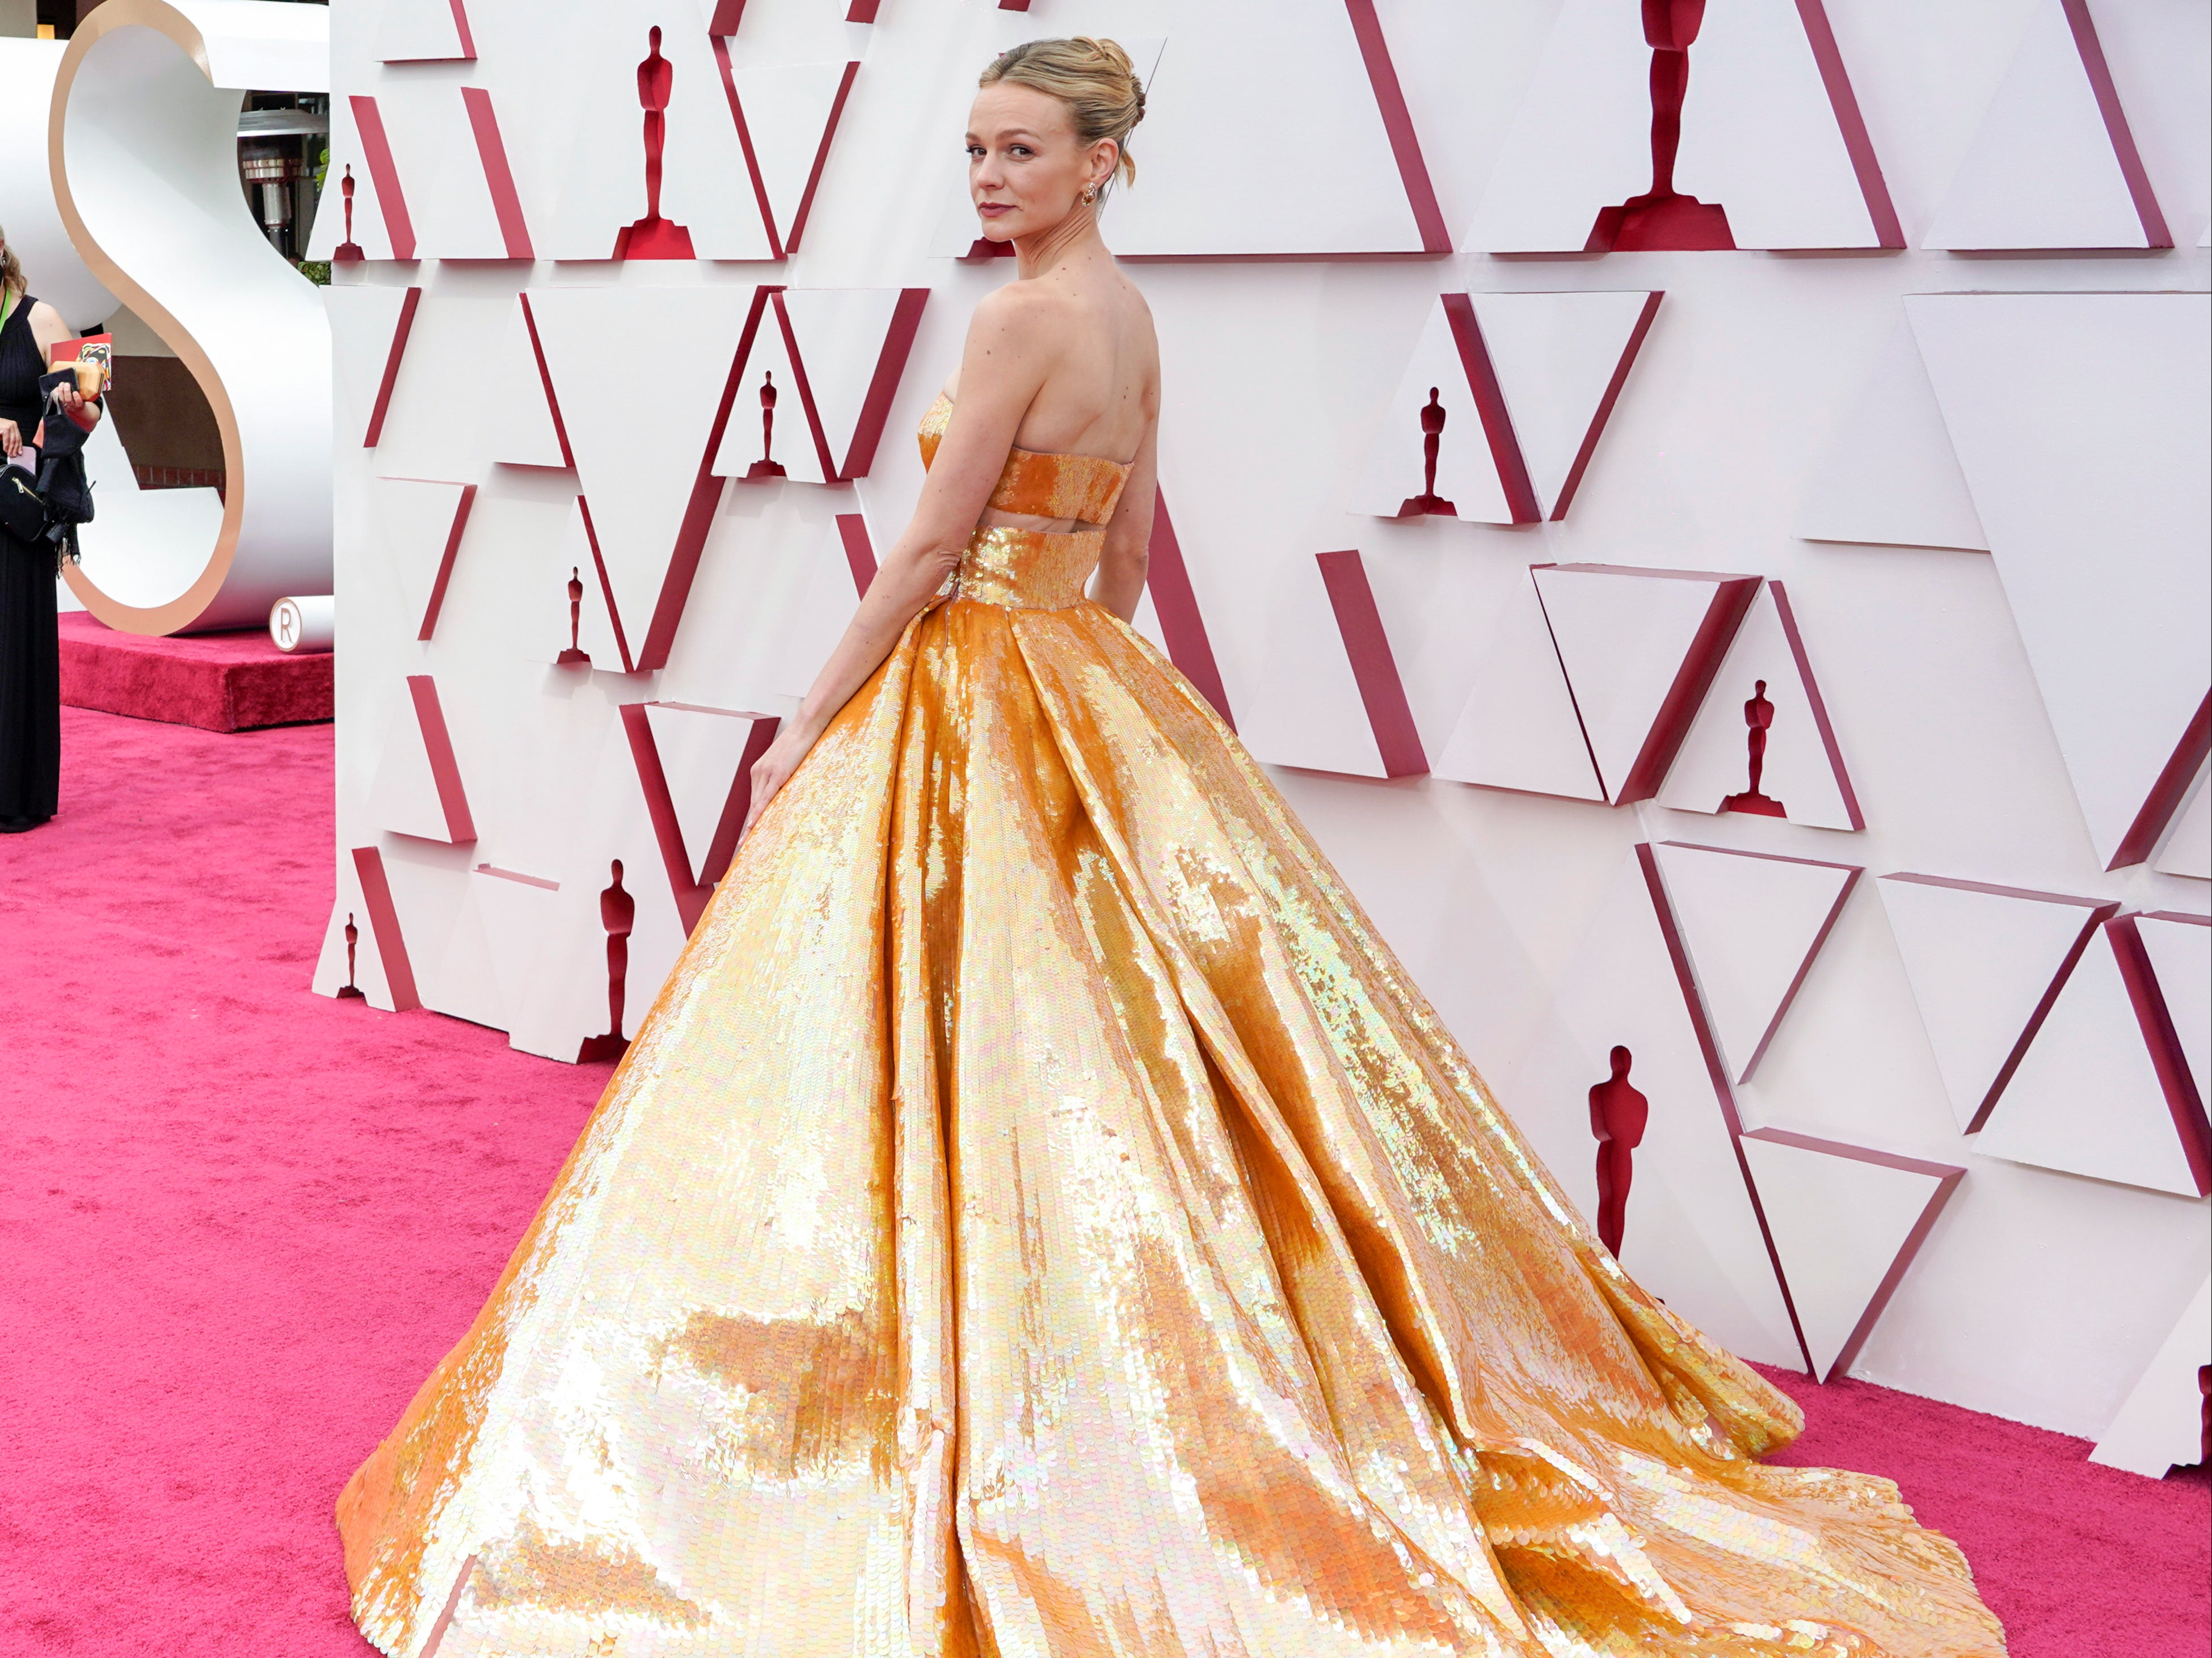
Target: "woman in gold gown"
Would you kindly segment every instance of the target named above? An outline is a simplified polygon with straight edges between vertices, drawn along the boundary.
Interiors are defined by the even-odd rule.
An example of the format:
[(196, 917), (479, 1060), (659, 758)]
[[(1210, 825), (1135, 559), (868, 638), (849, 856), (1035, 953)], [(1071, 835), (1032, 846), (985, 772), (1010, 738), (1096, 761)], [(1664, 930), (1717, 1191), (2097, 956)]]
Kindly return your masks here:
[(1017, 47), (987, 70), (967, 143), (984, 233), (1015, 243), (1019, 276), (978, 307), (956, 389), (925, 422), (926, 492), (817, 684), (756, 771), (756, 820), (715, 899), (484, 1309), (343, 1492), (337, 1509), (359, 1627), (393, 1655), (744, 1655), (746, 1658), (1565, 1658), (1565, 1654), (1984, 1658), (2003, 1645), (1954, 1545), (1917, 1527), (1887, 1480), (1757, 1461), (1802, 1425), (1790, 1402), (1631, 1282), (1548, 1175), (1264, 775), (1200, 697), (1132, 629), (1152, 507), (1158, 364), (1149, 314), (1098, 239), (1094, 203), (1127, 161), (1143, 97), (1118, 46), (1081, 39)]

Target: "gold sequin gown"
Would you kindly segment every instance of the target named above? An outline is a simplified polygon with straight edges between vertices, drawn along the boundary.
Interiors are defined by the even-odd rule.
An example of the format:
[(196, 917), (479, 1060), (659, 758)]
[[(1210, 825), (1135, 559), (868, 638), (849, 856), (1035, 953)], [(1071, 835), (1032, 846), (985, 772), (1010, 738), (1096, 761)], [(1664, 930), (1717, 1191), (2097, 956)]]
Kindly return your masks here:
[[(716, 1655), (762, 1658), (1328, 1658), (1999, 1655), (2003, 1641), (1954, 1545), (1918, 1527), (1885, 1479), (1757, 1462), (1802, 1425), (1792, 1404), (1630, 1281), (1546, 1172), (1276, 792), (1206, 704), (1144, 640), (1081, 595), (1102, 537), (988, 528), (973, 537), (950, 600), (926, 610), (761, 818), (487, 1304), (338, 1502), (356, 1619), (376, 1647), (410, 1658)], [(993, 503), (1011, 512), (1104, 523), (1127, 474), (1102, 459), (1014, 452)], [(921, 435), (929, 459), (950, 409), (940, 401)]]

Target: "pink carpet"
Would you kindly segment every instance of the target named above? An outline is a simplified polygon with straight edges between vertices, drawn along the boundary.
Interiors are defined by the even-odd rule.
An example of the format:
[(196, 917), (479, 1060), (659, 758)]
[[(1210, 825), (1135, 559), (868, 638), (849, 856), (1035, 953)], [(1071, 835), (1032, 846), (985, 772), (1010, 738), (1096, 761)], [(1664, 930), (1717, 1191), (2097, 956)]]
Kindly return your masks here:
[[(62, 814), (48, 829), (0, 841), (0, 999), (8, 1037), (0, 1078), (0, 1654), (136, 1658), (367, 1658), (349, 1624), (331, 1507), (337, 1489), (472, 1315), (609, 1075), (517, 1055), (498, 1034), (422, 1012), (394, 1017), (311, 996), (305, 984), (331, 898), (331, 729), (321, 726), (220, 735), (65, 709)], [(2021, 1658), (2201, 1658), (2207, 1649), (2208, 1485), (2201, 1470), (2152, 1483), (2087, 1464), (2084, 1443), (1856, 1382), (1820, 1388), (1784, 1376), (1812, 1420), (1792, 1460), (1839, 1463), (1897, 1477), (1923, 1519), (1962, 1542)]]
[(278, 650), (264, 630), (152, 638), (117, 632), (85, 612), (64, 612), (58, 620), (62, 701), (65, 705), (228, 732), (285, 724), (330, 720), (333, 716), (333, 656), (330, 653), (288, 653)]

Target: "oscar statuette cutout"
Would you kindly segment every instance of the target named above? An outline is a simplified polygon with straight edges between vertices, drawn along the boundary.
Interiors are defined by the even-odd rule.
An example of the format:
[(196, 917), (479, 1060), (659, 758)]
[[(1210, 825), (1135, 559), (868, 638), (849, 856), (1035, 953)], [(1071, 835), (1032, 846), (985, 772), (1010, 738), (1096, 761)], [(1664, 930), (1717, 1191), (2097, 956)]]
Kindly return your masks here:
[(1455, 503), (1437, 495), (1436, 483), (1441, 439), (1449, 415), (1440, 401), (1439, 387), (1431, 386), (1428, 403), (1420, 410), (1425, 466), (1424, 486), (1421, 495), (1405, 500), (1396, 517), (1405, 519), (1425, 515), (1456, 516)]

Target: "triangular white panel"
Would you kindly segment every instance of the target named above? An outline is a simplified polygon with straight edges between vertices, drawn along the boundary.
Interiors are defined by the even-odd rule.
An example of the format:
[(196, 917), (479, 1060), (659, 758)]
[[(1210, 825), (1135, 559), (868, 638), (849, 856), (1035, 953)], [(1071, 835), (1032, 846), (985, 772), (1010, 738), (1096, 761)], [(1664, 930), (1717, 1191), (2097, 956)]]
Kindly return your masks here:
[(2025, 1044), (2037, 1013), (2087, 930), (2114, 906), (2092, 901), (1912, 874), (1884, 876), (1878, 884), (1936, 1064), (1960, 1130), (1970, 1133)]
[(470, 59), (476, 56), (471, 39), (464, 37), (465, 0), (386, 0), (376, 37), (375, 56), (386, 64)]
[(2212, 1102), (2212, 920), (2174, 912), (2155, 912), (2135, 917), (2136, 926), (2200, 1102)]
[(1628, 1079), (1650, 1102), (1644, 1141), (1634, 1151), (1620, 1260), (1640, 1284), (1730, 1351), (1760, 1362), (1802, 1370), (1802, 1361), (1770, 1257), (1638, 861), (1632, 853), (1607, 888), (1589, 932), (1558, 981), (1559, 989), (1527, 1052), (1496, 1078), (1499, 1098), (1546, 1165), (1587, 1218), (1597, 1214), (1596, 1143), (1590, 1129), (1589, 1090), (1609, 1078), (1611, 1048), (1626, 1046), (1632, 1057)]
[[(1782, 6), (1711, 7), (1689, 52), (1689, 80), (1674, 184), (1678, 191), (1724, 209), (1737, 247), (1873, 247), (1883, 240), (1798, 9)], [(1504, 144), (1463, 248), (1500, 252), (1583, 252), (1600, 210), (1644, 193), (1651, 187), (1651, 57), (1638, 9), (1606, 0), (1565, 0)]]
[(445, 811), (435, 768), (408, 685), (402, 682), (391, 699), (385, 738), (370, 786), (366, 806), (368, 820), (380, 830), (452, 845), (459, 842)]
[(1758, 793), (1791, 823), (1848, 832), (1863, 827), (1856, 803), (1793, 621), (1783, 583), (1769, 582), (1753, 601), (1657, 797), (1661, 805), (1674, 809), (1717, 814), (1727, 801), (1749, 795), (1751, 715), (1746, 706), (1762, 695), (1771, 710)]
[(428, 973), (420, 986), (423, 1004), (433, 1011), (496, 1029), (505, 1030), (513, 1021), (513, 1006), (505, 993), (482, 897), (485, 878), (472, 872), (456, 881), (452, 872), (440, 871), (445, 901), (451, 905), (446, 932), (429, 958)]
[(401, 286), (358, 283), (324, 288), (322, 296), (331, 323), (332, 380), (337, 442), (343, 448), (363, 444), (391, 360), (392, 343), (411, 290)]
[(507, 1013), (500, 1028), (510, 1029), (532, 999), (543, 996), (548, 978), (547, 939), (557, 916), (558, 885), (544, 878), (480, 865), (470, 872), (470, 896), (485, 936), (492, 979), (498, 995)]
[(453, 84), (402, 83), (386, 79), (376, 97), (415, 235), (417, 258), (506, 259), (508, 250), (461, 88)]
[(2109, 937), (2101, 927), (2060, 993), (1983, 1130), (1976, 1138), (1976, 1148), (1984, 1155), (2195, 1198), (2202, 1196)]
[(738, 780), (742, 757), (760, 715), (748, 712), (654, 702), (645, 707), (694, 879), (699, 878)]
[[(893, 349), (895, 365), (902, 367), (905, 342), (891, 339), (902, 293), (897, 288), (792, 288), (782, 294), (783, 313), (788, 319), (834, 473), (842, 477), (854, 457), (854, 444), (888, 345)], [(773, 313), (763, 317), (763, 331), (772, 325)], [(881, 415), (875, 422), (880, 436)]]
[(855, 64), (836, 61), (809, 64), (734, 64), (732, 76), (779, 237), (788, 252), (802, 204), (807, 202), (826, 166), (826, 146), (834, 138), (829, 126)]
[[(608, 260), (623, 228), (646, 217), (647, 204), (642, 110), (638, 100), (637, 68), (647, 58), (649, 17), (629, 8), (584, 6), (563, 11), (565, 81), (544, 88), (543, 96), (558, 109), (570, 137), (548, 229), (534, 239), (539, 258)], [(702, 29), (665, 29), (660, 49), (671, 69), (670, 100), (665, 116), (662, 216), (684, 228), (696, 258), (767, 260), (774, 257), (711, 39)], [(603, 348), (617, 364), (633, 360), (611, 337)]]
[[(815, 483), (828, 482), (799, 391), (798, 375), (774, 305), (763, 306), (758, 325), (738, 369), (738, 390), (711, 469), (715, 476), (744, 481), (774, 481), (749, 478), (753, 468), (765, 459), (785, 469), (780, 477)], [(763, 415), (771, 412), (763, 398), (773, 388), (772, 426), (763, 429)]]
[(1671, 745), (1667, 722), (1689, 717), (1674, 694), (1713, 669), (1699, 654), (1718, 655), (1729, 643), (1723, 612), (1741, 578), (1596, 565), (1537, 566), (1534, 578), (1607, 795), (1615, 804), (1645, 797), (1664, 778), (1656, 762)]
[(1740, 1142), (1757, 1182), (1803, 1333), (1820, 1380), (1831, 1380), (1846, 1370), (1906, 1267), (1932, 1206), (1939, 1206), (1962, 1171), (1956, 1169), (1824, 1142), (1775, 1130), (1755, 1130)]
[(2162, 1479), (2172, 1467), (2204, 1461), (2203, 1370), (2212, 1363), (2212, 1279), (2197, 1291), (2091, 1452), (2089, 1461)]
[(2160, 872), (2204, 880), (2212, 878), (2212, 786), (2202, 771), (2154, 865)]
[(478, 437), (484, 459), (497, 464), (562, 468), (568, 464), (521, 298), (518, 296), (507, 321), (479, 365), (477, 385), (482, 404)]
[(2212, 609), (2212, 496), (2203, 486), (2203, 456), (2212, 449), (2212, 308), (2200, 294), (2003, 295), (1909, 296), (1906, 307), (2099, 858), (2111, 868), (2147, 859), (2166, 826), (2151, 806), (2153, 793), (2212, 685), (2212, 640), (2202, 621)]
[[(714, 428), (751, 297), (747, 288), (548, 288), (532, 292), (532, 309), (562, 411), (592, 411), (589, 441), (574, 442), (576, 466), (631, 663), (652, 666), (650, 641), (659, 606), (677, 604), (692, 574), (676, 562), (693, 497), (694, 473), (714, 447)], [(649, 419), (640, 403), (636, 364), (654, 362)], [(731, 425), (740, 425), (747, 414), (742, 391)], [(794, 408), (793, 424), (804, 431), (804, 419)]]
[(1861, 871), (1852, 866), (1665, 841), (1654, 849), (1713, 1030), (1737, 1082), (1747, 1080), (1770, 1043)]
[(1515, 585), (1475, 656), (1475, 677), (1466, 703), (1432, 770), (1436, 776), (1492, 787), (1599, 802), (1605, 799), (1532, 578), (1525, 575)]
[(1500, 384), (1528, 474), (1547, 518), (1560, 517), (1562, 493), (1579, 480), (1609, 414), (1617, 377), (1625, 377), (1659, 295), (1638, 289), (1626, 292), (1485, 293), (1473, 296), (1484, 340)]
[[(531, 592), (518, 597), (518, 609), (526, 616), (524, 659), (542, 664), (613, 673), (625, 672), (624, 641), (618, 638), (595, 560), (582, 504), (572, 503), (560, 536), (531, 560), (528, 568)], [(588, 664), (561, 661), (562, 654), (574, 648), (589, 659)]]
[(407, 479), (374, 478), (368, 481), (373, 509), (382, 532), (380, 546), (384, 562), (397, 582), (405, 607), (406, 637), (413, 638), (425, 618), (467, 486), (457, 483)]
[[(2154, 244), (2130, 187), (2119, 145), (2134, 149), (2123, 121), (2118, 133), (2109, 129), (2063, 0), (2033, 0), (2025, 32), (2010, 66), (1931, 222), (1923, 246), (1962, 250), (2144, 247), (2171, 243), (2163, 235)], [(2094, 70), (2104, 72), (2100, 53)]]
[(1866, 380), (1856, 392), (1826, 447), (1815, 460), (1802, 498), (1796, 533), (1814, 540), (1988, 550), (1989, 545), (1909, 323), (1900, 317)]
[(1359, 485), (1348, 504), (1353, 511), (1395, 518), (1409, 498), (1421, 495), (1425, 477), (1423, 413), (1433, 390), (1444, 422), (1439, 441), (1435, 495), (1451, 503), (1459, 519), (1508, 525), (1514, 520), (1443, 298), (1432, 303), (1414, 349), (1377, 430)]

